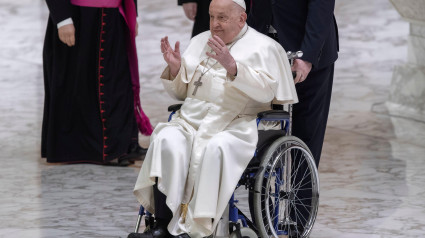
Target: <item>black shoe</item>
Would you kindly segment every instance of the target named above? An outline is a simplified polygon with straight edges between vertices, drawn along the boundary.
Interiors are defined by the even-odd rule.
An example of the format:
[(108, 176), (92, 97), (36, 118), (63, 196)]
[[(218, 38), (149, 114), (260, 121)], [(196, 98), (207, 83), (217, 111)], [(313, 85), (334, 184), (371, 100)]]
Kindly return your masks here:
[(169, 238), (173, 237), (168, 231), (166, 226), (156, 226), (142, 233), (130, 233), (127, 238)]
[(133, 162), (128, 159), (123, 157), (118, 157), (120, 158), (116, 158), (109, 161), (104, 164), (104, 165), (111, 166), (125, 167), (130, 165), (134, 163), (135, 162)]
[(129, 238), (138, 238), (142, 237), (143, 234), (141, 233), (131, 233), (126, 237)]
[(138, 146), (136, 150), (136, 153), (142, 155), (146, 155), (148, 148), (144, 148), (140, 146)]
[(190, 238), (190, 236), (186, 233), (181, 234), (173, 237), (176, 238)]
[(143, 160), (143, 159), (146, 154), (148, 149), (146, 148), (141, 147), (138, 143), (136, 143), (132, 145), (131, 146), (127, 154), (127, 155), (124, 156), (124, 158), (132, 162), (133, 162), (137, 160)]

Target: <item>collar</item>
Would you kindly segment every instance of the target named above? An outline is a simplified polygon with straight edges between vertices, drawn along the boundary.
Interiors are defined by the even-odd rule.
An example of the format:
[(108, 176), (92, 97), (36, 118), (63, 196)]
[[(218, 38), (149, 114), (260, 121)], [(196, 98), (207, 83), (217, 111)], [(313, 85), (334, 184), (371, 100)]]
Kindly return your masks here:
[(245, 24), (236, 37), (229, 43), (227, 45), (233, 44), (236, 41), (243, 37), (243, 36), (246, 32), (248, 30), (248, 26), (245, 22)]

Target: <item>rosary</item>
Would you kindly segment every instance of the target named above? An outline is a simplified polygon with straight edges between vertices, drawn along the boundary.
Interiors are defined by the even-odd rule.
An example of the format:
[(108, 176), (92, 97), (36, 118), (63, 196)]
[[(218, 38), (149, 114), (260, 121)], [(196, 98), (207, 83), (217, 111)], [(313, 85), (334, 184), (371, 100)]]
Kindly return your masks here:
[[(212, 68), (219, 62), (217, 61), (210, 67), (206, 70), (202, 72), (200, 76), (196, 82), (194, 82), (195, 88), (192, 94), (194, 96), (196, 93), (198, 89), (198, 87), (202, 86), (203, 83), (201, 81), (203, 76)], [(229, 48), (229, 53), (230, 51), (230, 50), (237, 41), (243, 37), (248, 30), (248, 27), (241, 37), (234, 41), (232, 45)], [(205, 65), (207, 68), (210, 57), (209, 56)], [(212, 49), (211, 52), (212, 54)]]

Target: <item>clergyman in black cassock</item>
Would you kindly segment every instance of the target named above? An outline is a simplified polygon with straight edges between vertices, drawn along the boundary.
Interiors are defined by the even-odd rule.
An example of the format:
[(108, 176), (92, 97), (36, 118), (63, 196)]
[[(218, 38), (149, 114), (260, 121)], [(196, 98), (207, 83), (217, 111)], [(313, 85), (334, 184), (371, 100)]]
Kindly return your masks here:
[[(72, 5), (69, 0), (46, 0), (50, 13), (46, 33), (43, 52), (43, 63), (45, 90), (45, 99), (42, 132), (42, 157), (47, 158), (47, 162), (84, 163), (109, 164), (113, 161), (141, 151), (138, 142), (138, 128), (135, 115), (133, 91), (126, 45), (126, 36), (130, 33), (126, 23), (118, 8), (107, 8), (85, 7)], [(62, 22), (70, 18), (75, 28), (75, 45), (70, 47), (62, 42), (58, 36), (58, 23)]]

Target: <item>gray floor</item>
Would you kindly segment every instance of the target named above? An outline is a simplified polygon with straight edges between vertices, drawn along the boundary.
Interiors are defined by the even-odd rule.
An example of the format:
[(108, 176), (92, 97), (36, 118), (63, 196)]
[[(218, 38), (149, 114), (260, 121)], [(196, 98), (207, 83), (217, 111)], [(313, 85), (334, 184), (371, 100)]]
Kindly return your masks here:
[[(320, 166), (321, 192), (319, 213), (311, 238), (410, 237), (425, 237), (425, 122), (393, 115), (386, 107), (393, 66), (406, 62), (408, 24), (402, 21), (388, 1), (339, 0), (336, 6), (336, 17), (339, 23), (341, 50), (336, 66), (333, 95), (328, 127)], [(43, 86), (41, 52), (48, 12), (44, 2), (39, 0), (0, 0), (0, 160), (0, 237), (125, 237), (133, 228), (139, 207), (131, 192), (141, 164), (126, 168), (106, 167), (91, 165), (53, 165), (40, 158), (40, 139), (44, 92)], [(167, 119), (166, 107), (174, 102), (166, 95), (159, 80), (159, 74), (164, 66), (159, 49), (159, 39), (167, 34), (172, 42), (180, 39), (183, 50), (188, 44), (192, 23), (185, 19), (181, 9), (175, 6), (175, 1), (165, 0), (139, 0), (140, 35), (137, 41), (139, 52), (143, 107), (154, 124)], [(140, 137), (142, 144), (147, 145), (148, 138)]]

